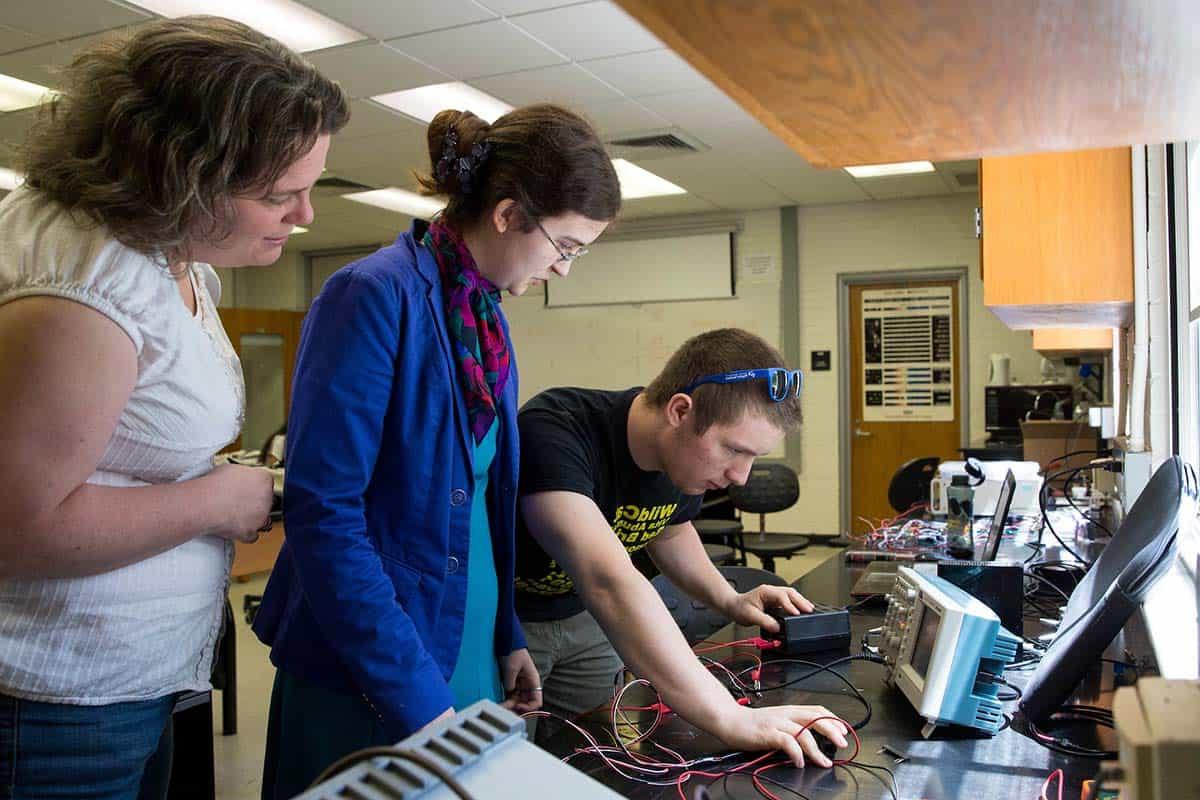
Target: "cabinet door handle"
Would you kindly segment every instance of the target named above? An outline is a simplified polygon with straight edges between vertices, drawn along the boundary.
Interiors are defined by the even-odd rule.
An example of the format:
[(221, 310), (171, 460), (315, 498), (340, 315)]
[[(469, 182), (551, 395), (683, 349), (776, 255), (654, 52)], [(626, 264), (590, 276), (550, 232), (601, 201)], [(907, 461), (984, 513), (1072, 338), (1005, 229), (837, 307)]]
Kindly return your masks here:
[(867, 438), (873, 436), (873, 432), (866, 431), (858, 427), (854, 428), (854, 436), (861, 438)]

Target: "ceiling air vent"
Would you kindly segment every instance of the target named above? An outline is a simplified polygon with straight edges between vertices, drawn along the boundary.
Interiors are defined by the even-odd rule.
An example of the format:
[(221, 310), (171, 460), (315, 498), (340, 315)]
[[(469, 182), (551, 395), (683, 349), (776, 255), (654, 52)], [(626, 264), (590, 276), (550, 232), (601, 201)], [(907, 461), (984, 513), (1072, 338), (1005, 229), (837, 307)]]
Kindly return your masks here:
[(675, 128), (669, 128), (638, 132), (625, 135), (607, 142), (610, 152), (613, 156), (641, 160), (663, 158), (706, 151), (710, 148), (691, 136)]
[(956, 172), (952, 175), (960, 188), (973, 188), (978, 186), (978, 173), (973, 172)]

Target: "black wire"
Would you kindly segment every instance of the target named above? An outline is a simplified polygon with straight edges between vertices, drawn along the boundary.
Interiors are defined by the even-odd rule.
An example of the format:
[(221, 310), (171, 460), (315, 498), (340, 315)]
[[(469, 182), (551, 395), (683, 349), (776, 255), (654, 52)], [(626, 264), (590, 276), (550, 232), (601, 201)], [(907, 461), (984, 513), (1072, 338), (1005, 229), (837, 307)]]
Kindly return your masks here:
[[(1046, 477), (1039, 493), (1039, 507), (1045, 528), (1049, 530), (1054, 538), (1064, 550), (1090, 568), (1091, 562), (1084, 558), (1066, 544), (1054, 528), (1049, 519), (1047, 508), (1047, 503), (1052, 481), (1069, 473), (1073, 475), (1085, 469), (1089, 469), (1090, 467), (1063, 470)], [(1071, 480), (1068, 477), (1068, 485)]]
[(1084, 449), (1080, 450), (1072, 451), (1047, 462), (1048, 466), (1068, 459), (1076, 455), (1093, 454), (1099, 457), (1108, 457), (1112, 455), (1112, 449)]
[[(1041, 731), (1032, 720), (1026, 720), (1029, 729), (1034, 735), (1026, 737), (1048, 749), (1062, 754), (1080, 757), (1111, 759), (1117, 758), (1117, 752), (1092, 748), (1077, 744), (1063, 737), (1056, 737)], [(1070, 720), (1091, 722), (1102, 727), (1114, 728), (1113, 718), (1110, 710), (1087, 705), (1069, 705), (1050, 715), (1050, 721)]]
[(1010, 702), (1020, 700), (1023, 696), (1022, 691), (1020, 688), (1010, 683), (1003, 678), (998, 676), (995, 680), (999, 684), (1011, 689), (1013, 693), (1011, 696), (997, 696), (997, 699), (1003, 702)]
[(851, 725), (856, 730), (860, 730), (869, 722), (873, 714), (872, 705), (848, 677), (832, 668), (858, 660), (882, 663), (882, 659), (873, 656), (851, 655), (836, 660), (824, 665), (801, 659), (772, 659), (764, 664), (764, 667), (771, 664), (791, 663), (812, 668), (809, 672), (778, 685), (767, 687), (763, 687), (757, 691), (762, 694), (771, 691), (777, 691), (801, 682), (822, 672), (828, 672), (838, 678), (849, 687), (856, 699), (864, 706), (866, 713), (863, 719)]
[(426, 756), (392, 746), (377, 746), (361, 749), (338, 760), (325, 769), (307, 788), (312, 789), (332, 777), (364, 761), (381, 756), (409, 761), (439, 778), (444, 784), (462, 800), (476, 800), (471, 793), (437, 762)]
[(715, 781), (713, 785), (719, 782), (726, 797), (733, 797), (727, 786), (729, 778), (741, 777), (753, 780), (756, 777), (761, 781), (765, 781), (785, 790), (805, 800), (810, 800), (812, 799), (795, 789), (786, 785), (781, 782), (761, 774), (755, 776), (753, 773), (743, 772), (726, 772), (719, 781)]
[[(1048, 586), (1060, 595), (1065, 600), (1069, 601), (1070, 596), (1054, 583), (1032, 571), (1026, 571), (1023, 575), (1034, 579), (1043, 585)], [(1029, 599), (1028, 593), (1025, 600)]]
[(880, 770), (886, 773), (889, 777), (891, 782), (890, 784), (877, 775), (876, 776), (884, 785), (889, 791), (894, 800), (899, 800), (898, 795), (897, 783), (894, 772), (887, 767), (882, 765), (876, 765), (855, 761), (850, 761), (841, 766), (853, 766), (865, 770), (870, 774), (874, 775), (874, 770)]

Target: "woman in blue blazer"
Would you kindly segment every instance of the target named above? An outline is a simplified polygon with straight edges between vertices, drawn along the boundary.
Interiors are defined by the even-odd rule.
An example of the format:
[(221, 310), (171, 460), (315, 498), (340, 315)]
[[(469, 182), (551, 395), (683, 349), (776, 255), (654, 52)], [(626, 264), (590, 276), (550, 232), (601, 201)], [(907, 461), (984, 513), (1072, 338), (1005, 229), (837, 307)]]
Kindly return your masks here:
[(429, 225), (419, 220), (393, 244), (340, 270), (328, 280), (306, 318), (293, 379), (284, 503), (286, 538), (253, 627), (277, 668), (269, 721), (262, 797), (283, 799), (299, 793), (329, 764), (355, 749), (398, 741), (430, 722), (484, 697), (505, 702), (521, 712), (540, 706), (540, 683), (513, 609), (515, 502), (518, 470), (517, 373), (499, 293), (519, 294), (554, 275), (562, 276), (619, 211), (621, 189), (597, 133), (580, 117), (554, 105), (519, 108), (490, 125), (468, 112), (442, 111), (427, 129), (432, 173), (421, 180), (428, 193), (448, 196), (447, 208)]

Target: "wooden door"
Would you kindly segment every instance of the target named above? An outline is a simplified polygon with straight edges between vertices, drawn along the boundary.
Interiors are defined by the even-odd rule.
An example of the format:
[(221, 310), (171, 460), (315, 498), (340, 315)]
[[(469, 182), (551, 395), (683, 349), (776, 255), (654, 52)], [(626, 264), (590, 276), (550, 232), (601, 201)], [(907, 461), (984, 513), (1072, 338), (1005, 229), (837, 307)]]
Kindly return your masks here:
[[(848, 417), (850, 421), (851, 531), (861, 535), (880, 520), (896, 515), (886, 495), (891, 477), (899, 466), (915, 457), (936, 456), (947, 459), (959, 458), (962, 413), (965, 407), (960, 378), (962, 349), (957, 282), (943, 280), (852, 285), (849, 294), (851, 389)], [(919, 356), (919, 352), (908, 353), (906, 339), (920, 351), (920, 322), (883, 326), (872, 311), (864, 315), (864, 292), (871, 307), (879, 310), (878, 295), (888, 290), (928, 289), (930, 295), (944, 295), (948, 287), (950, 298), (950, 320), (940, 320), (941, 312), (928, 317), (930, 329), (949, 339), (951, 374), (949, 403), (933, 410), (921, 406), (924, 391), (916, 384), (929, 381), (917, 367), (901, 375), (901, 365)], [(885, 370), (904, 386), (913, 385), (913, 406), (881, 409), (877, 402), (884, 390), (879, 384), (878, 373)], [(905, 302), (915, 309), (920, 307), (921, 293), (915, 293)], [(910, 317), (891, 311), (901, 320), (919, 320), (919, 310)], [(932, 413), (949, 419), (912, 419)], [(934, 333), (924, 334), (927, 347)], [(905, 324), (918, 333), (904, 331)]]
[(303, 313), (289, 310), (238, 308), (221, 308), (219, 313), (227, 334), (242, 363), (246, 386), (246, 423), (241, 436), (231, 449), (258, 449), (277, 428), (285, 423), (290, 403), (290, 391)]
[[(219, 312), (227, 334), (241, 360), (246, 386), (246, 419), (242, 435), (229, 449), (260, 449), (269, 436), (285, 423), (290, 404), (290, 392), (303, 312), (268, 309), (222, 308)], [(236, 542), (232, 576), (241, 581), (254, 574), (269, 571), (273, 566), (284, 538), (283, 523), (276, 523), (272, 531), (263, 535), (253, 544)]]

